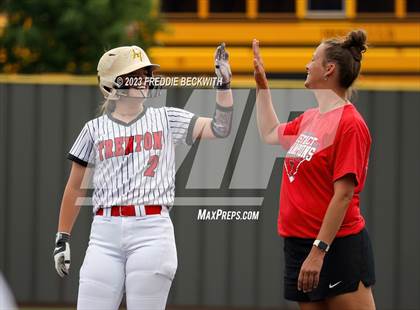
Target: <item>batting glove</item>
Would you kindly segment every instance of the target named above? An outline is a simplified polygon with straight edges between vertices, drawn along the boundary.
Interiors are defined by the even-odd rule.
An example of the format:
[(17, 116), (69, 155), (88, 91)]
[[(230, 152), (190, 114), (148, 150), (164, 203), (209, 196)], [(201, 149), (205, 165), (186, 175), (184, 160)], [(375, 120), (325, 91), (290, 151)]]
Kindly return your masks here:
[(225, 43), (223, 43), (217, 47), (214, 58), (215, 58), (215, 71), (217, 78), (222, 80), (222, 84), (217, 83), (217, 84), (216, 88), (221, 89), (229, 89), (230, 87), (230, 83), (232, 75), (230, 66), (229, 61), (229, 55), (227, 51), (225, 49)]
[(70, 237), (69, 233), (59, 232), (56, 235), (55, 248), (53, 254), (55, 263), (55, 267), (58, 274), (62, 277), (68, 275), (70, 266), (70, 247), (69, 245)]

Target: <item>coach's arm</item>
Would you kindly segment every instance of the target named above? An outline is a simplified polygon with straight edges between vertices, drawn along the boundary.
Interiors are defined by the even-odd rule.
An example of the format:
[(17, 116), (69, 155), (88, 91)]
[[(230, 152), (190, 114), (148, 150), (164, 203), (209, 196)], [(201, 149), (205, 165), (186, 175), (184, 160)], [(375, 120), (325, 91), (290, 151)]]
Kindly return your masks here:
[(259, 48), (259, 40), (254, 39), (252, 43), (254, 57), (253, 61), (254, 69), (254, 76), (256, 83), (257, 92), (256, 101), (257, 123), (260, 136), (263, 141), (268, 144), (279, 144), (277, 129), (280, 124), (273, 106), (267, 78), (266, 77), (265, 71)]
[[(331, 244), (340, 228), (345, 216), (353, 196), (355, 186), (357, 182), (353, 174), (348, 174), (334, 182), (334, 194), (330, 202), (325, 215), (319, 232), (317, 238), (329, 244)], [(321, 250), (317, 247), (313, 246), (308, 256), (303, 263), (300, 272), (298, 280), (298, 289), (307, 292), (311, 291), (318, 286), (320, 273), (325, 255), (325, 252)]]

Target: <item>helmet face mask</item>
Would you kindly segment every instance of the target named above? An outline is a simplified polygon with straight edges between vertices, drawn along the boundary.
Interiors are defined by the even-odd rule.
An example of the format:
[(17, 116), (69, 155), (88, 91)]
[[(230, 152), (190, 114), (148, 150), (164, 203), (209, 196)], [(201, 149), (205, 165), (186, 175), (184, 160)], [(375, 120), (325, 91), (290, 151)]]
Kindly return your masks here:
[(149, 67), (142, 68), (124, 75), (118, 76), (115, 80), (115, 87), (117, 95), (127, 97), (148, 98), (149, 88), (146, 78), (153, 77), (153, 68), (149, 66)]
[(153, 72), (160, 66), (151, 63), (146, 54), (140, 47), (134, 46), (125, 46), (110, 50), (103, 55), (99, 61), (97, 69), (100, 89), (106, 100), (117, 100), (121, 97), (149, 98), (160, 95), (160, 89), (156, 87), (149, 80), (146, 84), (146, 78), (153, 77)]

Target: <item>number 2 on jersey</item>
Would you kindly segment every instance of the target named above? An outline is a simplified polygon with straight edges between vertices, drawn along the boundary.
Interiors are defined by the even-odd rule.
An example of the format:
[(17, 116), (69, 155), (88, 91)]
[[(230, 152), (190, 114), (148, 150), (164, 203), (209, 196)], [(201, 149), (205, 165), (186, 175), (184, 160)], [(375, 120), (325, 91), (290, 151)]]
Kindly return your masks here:
[(155, 171), (159, 162), (159, 156), (157, 155), (152, 155), (149, 160), (148, 162), (148, 166), (144, 173), (144, 176), (150, 177), (154, 177), (155, 175)]

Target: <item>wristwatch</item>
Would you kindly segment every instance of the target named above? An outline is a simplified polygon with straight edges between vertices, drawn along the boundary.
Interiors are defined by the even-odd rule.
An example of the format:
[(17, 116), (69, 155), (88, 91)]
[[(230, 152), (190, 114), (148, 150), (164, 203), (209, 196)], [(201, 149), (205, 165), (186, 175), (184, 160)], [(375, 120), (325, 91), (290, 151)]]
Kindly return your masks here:
[(330, 247), (328, 244), (322, 241), (317, 239), (317, 240), (314, 241), (313, 245), (317, 247), (321, 250), (327, 253)]

